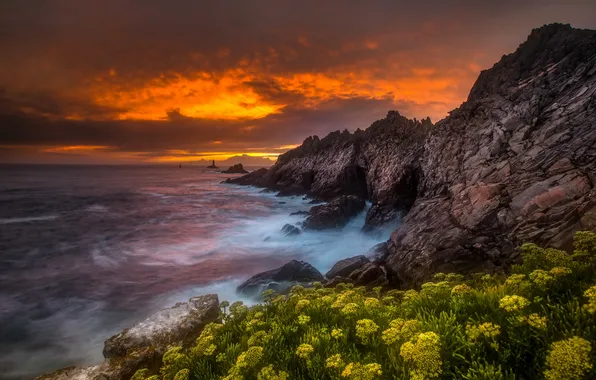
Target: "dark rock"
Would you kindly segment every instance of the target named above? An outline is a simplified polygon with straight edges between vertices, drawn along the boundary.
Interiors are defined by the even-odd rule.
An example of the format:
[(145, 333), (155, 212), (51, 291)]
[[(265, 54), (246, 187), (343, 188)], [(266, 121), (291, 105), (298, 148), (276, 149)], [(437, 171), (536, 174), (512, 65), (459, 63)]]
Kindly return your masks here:
[(293, 260), (279, 268), (260, 273), (248, 279), (237, 288), (237, 292), (247, 295), (252, 296), (258, 295), (271, 284), (278, 292), (283, 286), (288, 287), (292, 283), (309, 283), (317, 281), (323, 281), (324, 277), (318, 270), (311, 265), (302, 261)]
[(248, 171), (244, 169), (242, 164), (240, 163), (239, 163), (230, 167), (226, 170), (222, 171), (222, 173), (231, 174), (242, 174), (249, 173)]
[(315, 206), (310, 209), (309, 214), (303, 225), (305, 229), (315, 229), (317, 230), (333, 228), (341, 228), (353, 217), (363, 210), (365, 206), (365, 202), (363, 199), (353, 195), (339, 197), (328, 203), (323, 205)]
[(337, 286), (338, 284), (345, 283), (345, 284), (352, 283), (353, 285), (354, 281), (352, 279), (345, 277), (339, 276), (335, 276), (335, 277), (331, 279), (324, 283), (324, 287), (329, 288), (333, 288)]
[(383, 242), (378, 244), (374, 246), (367, 252), (367, 256), (372, 258), (375, 263), (383, 263), (387, 257), (389, 253), (389, 251), (387, 242)]
[(301, 234), (301, 230), (298, 228), (290, 224), (286, 224), (282, 227), (281, 232), (286, 236), (293, 236)]
[(368, 258), (362, 255), (357, 256), (345, 259), (339, 261), (326, 273), (325, 277), (328, 279), (332, 279), (338, 276), (343, 277), (350, 277), (350, 274), (357, 269), (359, 269), (371, 261)]
[(310, 213), (307, 211), (296, 211), (298, 212), (294, 212), (290, 214), (290, 216), (301, 215), (307, 215)]
[(97, 366), (82, 368), (70, 367), (62, 369), (50, 374), (39, 376), (37, 380), (68, 380), (72, 379), (83, 380), (128, 380), (138, 369), (147, 368), (153, 373), (157, 373), (162, 364), (162, 356), (167, 350), (169, 346), (178, 344), (189, 348), (200, 334), (205, 325), (218, 320), (219, 316), (219, 302), (216, 293), (192, 298), (188, 302), (178, 303), (174, 306), (156, 313), (144, 321), (110, 338), (105, 342), (104, 351), (105, 361)]
[(383, 286), (388, 284), (386, 273), (382, 266), (380, 266), (374, 263), (367, 263), (350, 274), (349, 278), (353, 280), (355, 285), (360, 286), (367, 286), (371, 287), (378, 286)]
[[(264, 180), (264, 176), (269, 170), (265, 168), (261, 168), (241, 177), (231, 179), (227, 179), (224, 183), (243, 185), (252, 185), (262, 187), (267, 187)], [(266, 190), (262, 192), (270, 192)]]

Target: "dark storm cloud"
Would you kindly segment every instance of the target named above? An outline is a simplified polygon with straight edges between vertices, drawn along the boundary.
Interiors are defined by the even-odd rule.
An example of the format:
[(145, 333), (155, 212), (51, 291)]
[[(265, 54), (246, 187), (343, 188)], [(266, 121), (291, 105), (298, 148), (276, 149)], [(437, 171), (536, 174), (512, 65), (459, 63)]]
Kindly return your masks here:
[[(410, 2), (390, 0), (302, 0), (207, 1), (185, 0), (94, 0), (84, 1), (52, 0), (26, 1), (4, 0), (0, 6), (0, 144), (14, 146), (80, 145), (109, 146), (118, 151), (154, 153), (175, 149), (216, 150), (243, 150), (261, 147), (269, 149), (302, 141), (309, 134), (323, 134), (338, 129), (364, 127), (394, 108), (409, 116), (441, 115), (464, 99), (479, 69), (488, 67), (523, 41), (532, 28), (554, 21), (569, 22), (578, 27), (596, 27), (596, 3), (591, 0), (490, 0), (424, 1)], [(216, 84), (225, 82), (232, 72), (247, 78), (227, 89), (252, 91), (266, 104), (282, 105), (278, 111), (252, 120), (243, 116), (227, 120), (190, 117), (175, 96), (180, 93), (182, 84), (202, 78)], [(139, 100), (160, 104), (166, 95), (159, 98), (151, 86), (162, 88), (173, 86), (171, 101), (160, 113), (161, 120), (120, 120), (123, 113), (134, 112)], [(397, 90), (390, 88), (378, 95), (361, 84), (353, 84), (340, 96), (334, 96), (335, 87), (324, 82), (338, 72), (363, 76), (371, 87), (398, 83)], [(291, 80), (296, 73), (326, 74), (313, 89)], [(432, 84), (444, 81), (444, 98), (409, 92), (412, 85), (429, 86), (429, 94), (436, 92)], [(191, 98), (203, 96), (199, 88), (190, 88), (182, 96)]]

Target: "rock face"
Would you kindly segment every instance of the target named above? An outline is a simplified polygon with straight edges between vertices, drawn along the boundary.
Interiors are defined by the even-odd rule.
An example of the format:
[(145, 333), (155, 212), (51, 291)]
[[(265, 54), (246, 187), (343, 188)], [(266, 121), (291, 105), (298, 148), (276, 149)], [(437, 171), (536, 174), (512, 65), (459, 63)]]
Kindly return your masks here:
[(363, 210), (365, 206), (365, 202), (363, 199), (353, 195), (348, 195), (344, 196), (341, 196), (326, 204), (314, 206), (310, 209), (307, 217), (303, 224), (303, 228), (318, 230), (343, 227), (351, 218)]
[(259, 186), (276, 190), (281, 195), (305, 194), (314, 198), (329, 201), (343, 195), (354, 195), (360, 198), (371, 200), (372, 206), (367, 215), (367, 225), (379, 225), (391, 220), (411, 207), (416, 197), (416, 190), (419, 179), (419, 158), (423, 152), (425, 140), (432, 126), (429, 118), (421, 122), (407, 119), (395, 111), (390, 111), (385, 119), (377, 121), (364, 131), (358, 129), (353, 135), (347, 131), (331, 133), (321, 140), (316, 136), (307, 138), (300, 147), (289, 151), (279, 157), (277, 162), (271, 168), (251, 173), (246, 176), (226, 181), (228, 183)]
[(495, 268), (516, 259), (516, 246), (528, 241), (557, 246), (567, 246), (575, 230), (596, 228), (586, 215), (595, 214), (596, 196), (594, 188), (596, 181), (596, 31), (576, 30), (566, 25), (554, 24), (534, 30), (527, 40), (516, 52), (505, 57), (491, 69), (482, 72), (465, 103), (436, 125), (428, 139), (420, 162), (423, 175), (418, 187), (418, 198), (398, 229), (390, 237), (388, 265), (401, 283), (419, 283), (435, 271), (455, 271), (466, 272)]
[(244, 169), (242, 164), (240, 163), (239, 163), (230, 167), (226, 170), (222, 171), (222, 173), (231, 174), (244, 174), (248, 173), (248, 171)]
[(281, 232), (286, 236), (293, 236), (301, 234), (301, 230), (297, 227), (290, 224), (286, 224), (282, 227)]
[(338, 261), (324, 276), (328, 279), (332, 279), (338, 276), (344, 277), (348, 277), (354, 270), (359, 269), (371, 261), (368, 258), (362, 255), (361, 255)]
[(318, 270), (311, 265), (302, 261), (293, 260), (279, 268), (257, 274), (238, 286), (237, 292), (251, 296), (259, 295), (265, 289), (270, 288), (280, 292), (289, 286), (294, 283), (309, 283), (317, 281), (324, 281), (324, 277)]
[(187, 302), (178, 303), (174, 306), (156, 313), (144, 321), (108, 339), (105, 343), (103, 354), (106, 360), (98, 366), (83, 368), (70, 367), (36, 378), (40, 380), (97, 380), (127, 380), (139, 369), (148, 368), (154, 372), (159, 371), (163, 354), (167, 351), (168, 346), (178, 344), (188, 347), (195, 341), (206, 324), (216, 321), (219, 317), (219, 302), (216, 293), (192, 298)]
[(272, 168), (248, 179), (240, 179), (232, 183), (258, 185), (289, 194), (302, 193), (329, 200), (341, 195), (355, 195), (373, 201), (367, 216), (367, 226), (375, 226), (403, 214), (403, 220), (388, 242), (385, 266), (397, 285), (419, 284), (437, 271), (473, 272), (506, 266), (518, 259), (516, 249), (523, 241), (562, 247), (568, 245), (575, 230), (596, 230), (596, 41), (596, 31), (574, 29), (567, 25), (553, 24), (535, 30), (516, 52), (503, 57), (494, 67), (481, 73), (466, 102), (433, 127), (428, 119), (421, 122), (409, 120), (392, 111), (365, 131), (353, 133), (335, 132), (322, 139), (310, 137), (299, 147), (281, 156)]

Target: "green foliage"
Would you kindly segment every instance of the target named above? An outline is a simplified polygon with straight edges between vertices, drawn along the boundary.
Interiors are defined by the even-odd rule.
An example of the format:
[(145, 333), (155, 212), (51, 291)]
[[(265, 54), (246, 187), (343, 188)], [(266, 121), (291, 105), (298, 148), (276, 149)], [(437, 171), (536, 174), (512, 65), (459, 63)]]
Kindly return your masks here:
[[(573, 254), (526, 244), (522, 247), (523, 263), (514, 267), (510, 276), (477, 274), (470, 281), (457, 274), (438, 274), (418, 290), (392, 290), (382, 295), (380, 288), (370, 289), (340, 283), (335, 289), (322, 288), (318, 283), (313, 288), (293, 287), (289, 295), (281, 296), (267, 290), (263, 303), (249, 308), (238, 302), (221, 304), (223, 324), (208, 324), (192, 348), (172, 347), (164, 356), (159, 379), (176, 380), (198, 379), (263, 380), (415, 379), (511, 380), (516, 379), (596, 379), (594, 342), (596, 337), (596, 234), (582, 231), (576, 235)], [(146, 380), (150, 372), (141, 370), (134, 375), (133, 380)]]

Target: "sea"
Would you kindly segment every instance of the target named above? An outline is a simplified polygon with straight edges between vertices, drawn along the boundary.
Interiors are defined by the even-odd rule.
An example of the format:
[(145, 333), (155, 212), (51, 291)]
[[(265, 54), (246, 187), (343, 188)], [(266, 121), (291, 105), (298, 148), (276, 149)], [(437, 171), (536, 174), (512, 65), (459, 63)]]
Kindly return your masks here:
[(286, 223), (299, 224), (305, 216), (290, 216), (292, 212), (308, 210), (312, 205), (302, 196), (280, 197), (257, 188), (220, 183), (231, 175), (218, 173), (195, 166), (176, 165), (153, 166), (98, 166), (2, 165), (0, 171), (0, 379), (12, 380), (31, 379), (37, 375), (72, 365), (83, 366), (101, 363), (104, 340), (164, 308), (201, 294), (217, 293), (220, 300), (255, 302), (235, 294), (235, 289), (242, 281), (259, 272), (278, 267), (293, 259), (308, 261), (324, 274), (337, 260), (365, 253), (374, 245), (387, 239), (393, 226), (388, 226), (375, 236), (361, 233), (366, 210), (341, 230), (305, 232), (297, 236), (284, 236), (280, 230)]

